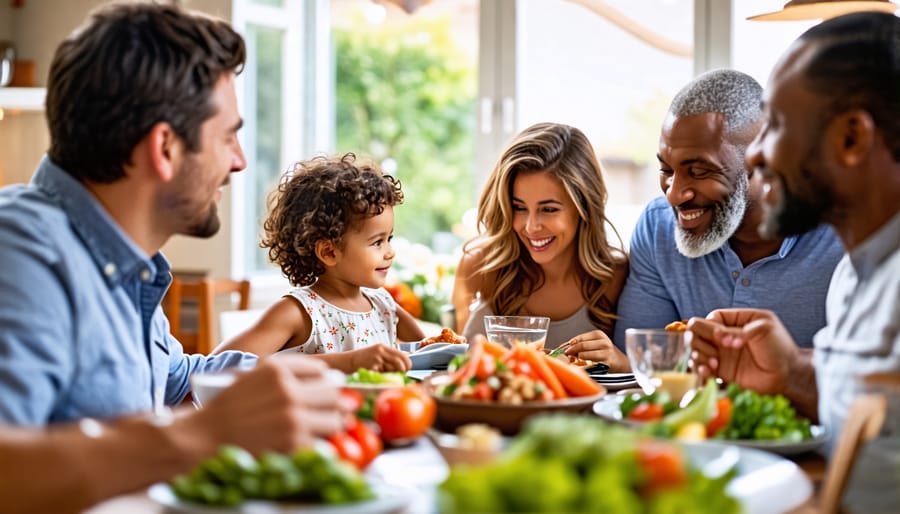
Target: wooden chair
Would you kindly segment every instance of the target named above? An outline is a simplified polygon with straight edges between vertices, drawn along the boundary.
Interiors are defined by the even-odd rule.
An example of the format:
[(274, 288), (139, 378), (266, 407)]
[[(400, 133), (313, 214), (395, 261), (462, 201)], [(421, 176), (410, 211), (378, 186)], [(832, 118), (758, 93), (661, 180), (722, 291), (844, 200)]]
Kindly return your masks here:
[(851, 405), (842, 430), (827, 468), (819, 504), (821, 514), (831, 514), (839, 512), (844, 490), (853, 469), (853, 465), (858, 453), (863, 444), (878, 436), (884, 423), (887, 412), (887, 400), (883, 394), (865, 394), (856, 398)]
[[(208, 354), (215, 347), (215, 299), (221, 295), (231, 295), (235, 293), (239, 294), (238, 309), (245, 310), (249, 308), (250, 298), (250, 280), (210, 279), (204, 279), (197, 281), (186, 281), (175, 277), (166, 296), (164, 303), (164, 309), (169, 319), (172, 335), (182, 343), (186, 353), (197, 353)], [(195, 299), (197, 306), (197, 326), (196, 331), (189, 331), (182, 327), (182, 308), (185, 300), (189, 298)]]

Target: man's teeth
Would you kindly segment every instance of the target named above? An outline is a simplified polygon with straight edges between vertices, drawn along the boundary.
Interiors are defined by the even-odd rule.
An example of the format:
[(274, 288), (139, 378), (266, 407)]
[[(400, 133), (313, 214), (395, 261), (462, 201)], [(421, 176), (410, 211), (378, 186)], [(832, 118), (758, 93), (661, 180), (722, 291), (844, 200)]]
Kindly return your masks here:
[(541, 239), (539, 240), (529, 239), (530, 244), (535, 247), (539, 248), (545, 246), (551, 242), (553, 238), (549, 237), (550, 238)]
[(682, 218), (689, 221), (692, 220), (699, 218), (705, 211), (705, 209), (701, 209), (691, 214), (682, 212), (681, 214)]

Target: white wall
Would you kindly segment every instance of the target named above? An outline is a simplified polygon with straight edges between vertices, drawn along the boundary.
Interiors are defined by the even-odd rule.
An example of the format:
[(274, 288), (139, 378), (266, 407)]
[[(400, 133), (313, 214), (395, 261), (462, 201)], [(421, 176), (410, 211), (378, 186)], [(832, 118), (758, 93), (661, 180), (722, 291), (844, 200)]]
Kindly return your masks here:
[[(45, 86), (50, 62), (56, 46), (74, 29), (82, 23), (93, 8), (106, 2), (102, 0), (27, 0), (22, 8), (11, 8), (9, 0), (0, 0), (0, 39), (12, 39), (20, 59), (33, 59), (36, 63), (38, 86)], [(0, 183), (27, 182), (40, 158), (50, 144), (43, 113), (10, 113), (0, 123)], [(224, 227), (217, 236), (209, 240), (199, 240), (180, 237), (173, 238), (163, 249), (177, 269), (208, 270), (213, 277), (227, 276), (230, 272), (230, 191), (226, 189), (219, 211)], [(187, 0), (182, 3), (188, 8), (202, 11), (227, 19), (231, 19), (231, 0)]]

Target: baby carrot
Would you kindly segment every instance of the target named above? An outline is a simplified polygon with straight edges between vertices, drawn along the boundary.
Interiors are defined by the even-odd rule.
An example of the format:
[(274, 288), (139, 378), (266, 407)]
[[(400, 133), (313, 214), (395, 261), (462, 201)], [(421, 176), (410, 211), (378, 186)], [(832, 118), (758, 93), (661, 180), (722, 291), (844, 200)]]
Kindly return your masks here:
[(598, 394), (602, 391), (601, 386), (592, 380), (588, 374), (583, 369), (561, 361), (555, 358), (544, 355), (542, 356), (567, 392), (572, 396), (588, 396)]
[(547, 363), (542, 352), (525, 346), (520, 346), (518, 349), (519, 353), (530, 365), (540, 380), (544, 382), (553, 394), (555, 398), (566, 398), (568, 395), (557, 377), (550, 368)]
[(507, 353), (508, 349), (504, 347), (499, 344), (495, 343), (485, 340), (483, 340), (483, 346), (484, 352), (496, 358), (500, 359)]

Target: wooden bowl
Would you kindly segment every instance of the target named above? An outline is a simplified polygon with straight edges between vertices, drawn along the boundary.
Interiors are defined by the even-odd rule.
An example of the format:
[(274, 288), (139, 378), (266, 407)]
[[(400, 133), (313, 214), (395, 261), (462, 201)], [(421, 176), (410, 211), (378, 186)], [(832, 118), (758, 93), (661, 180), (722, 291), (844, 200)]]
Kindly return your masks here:
[(430, 392), (435, 399), (437, 406), (434, 427), (444, 432), (452, 433), (460, 426), (470, 423), (482, 423), (492, 426), (505, 435), (514, 435), (518, 433), (527, 419), (538, 414), (556, 412), (581, 413), (590, 411), (593, 404), (606, 394), (605, 389), (596, 395), (545, 401), (526, 402), (516, 405), (503, 403), (471, 400), (453, 399), (436, 394), (437, 389), (449, 382), (449, 375), (445, 373), (437, 373), (427, 378), (423, 383), (426, 390)]

